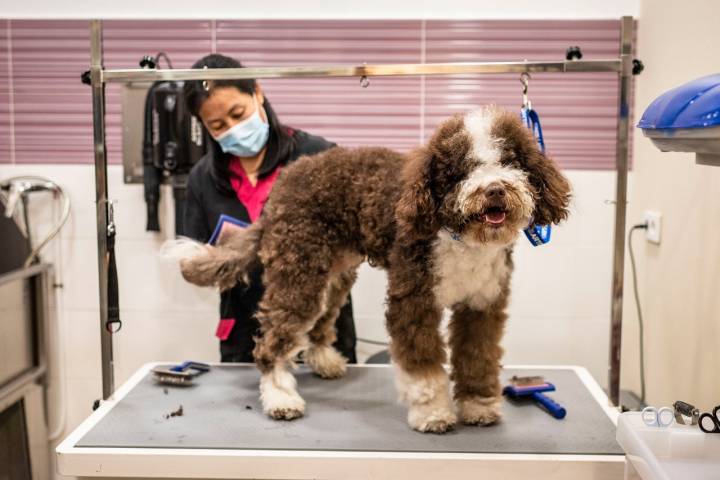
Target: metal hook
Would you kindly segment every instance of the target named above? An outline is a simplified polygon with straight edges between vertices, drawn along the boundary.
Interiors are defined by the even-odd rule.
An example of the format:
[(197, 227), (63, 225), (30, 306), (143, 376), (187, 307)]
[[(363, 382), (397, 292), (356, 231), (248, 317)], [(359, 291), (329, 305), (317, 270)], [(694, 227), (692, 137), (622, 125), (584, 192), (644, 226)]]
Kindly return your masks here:
[(522, 105), (524, 108), (531, 109), (531, 103), (528, 98), (529, 80), (532, 78), (528, 72), (523, 72), (520, 76), (520, 81), (523, 86), (522, 93), (522, 101), (523, 101)]
[[(202, 85), (203, 89), (207, 92), (209, 92), (210, 88), (209, 83), (207, 80), (203, 80)], [(207, 70), (209, 66), (205, 65), (203, 66), (203, 70)]]
[(116, 227), (114, 221), (114, 205), (117, 201), (109, 199), (107, 201), (107, 237), (114, 237), (116, 231)]
[[(367, 76), (368, 75), (362, 75), (360, 79), (360, 84), (362, 88), (366, 88), (369, 86), (370, 82)], [(367, 63), (365, 62), (363, 62), (363, 67), (367, 67)]]

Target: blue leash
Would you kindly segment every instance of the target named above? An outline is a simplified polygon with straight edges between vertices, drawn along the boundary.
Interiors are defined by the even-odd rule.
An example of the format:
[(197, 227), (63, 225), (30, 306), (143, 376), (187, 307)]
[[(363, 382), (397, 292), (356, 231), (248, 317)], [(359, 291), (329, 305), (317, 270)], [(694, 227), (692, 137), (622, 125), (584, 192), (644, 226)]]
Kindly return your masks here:
[[(545, 145), (539, 116), (535, 110), (530, 107), (523, 106), (521, 110), (521, 119), (532, 132), (537, 141), (541, 151), (545, 154)], [(552, 230), (550, 225), (537, 225), (531, 218), (530, 225), (524, 231), (525, 235), (533, 246), (540, 246), (550, 242)]]

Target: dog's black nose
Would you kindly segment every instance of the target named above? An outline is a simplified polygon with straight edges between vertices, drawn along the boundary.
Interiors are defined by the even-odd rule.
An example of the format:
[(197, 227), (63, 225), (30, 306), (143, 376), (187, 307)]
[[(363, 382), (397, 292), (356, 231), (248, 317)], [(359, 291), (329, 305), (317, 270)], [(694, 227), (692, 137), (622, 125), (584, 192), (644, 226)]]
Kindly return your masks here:
[(494, 183), (489, 185), (485, 192), (486, 197), (489, 199), (499, 199), (505, 197), (506, 193), (504, 186), (498, 183)]

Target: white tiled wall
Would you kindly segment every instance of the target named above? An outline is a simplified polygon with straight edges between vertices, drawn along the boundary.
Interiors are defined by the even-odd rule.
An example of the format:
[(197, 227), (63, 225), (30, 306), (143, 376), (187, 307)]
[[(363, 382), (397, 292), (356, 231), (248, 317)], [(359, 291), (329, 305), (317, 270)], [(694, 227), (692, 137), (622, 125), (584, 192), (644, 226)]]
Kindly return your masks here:
[[(504, 341), (507, 364), (570, 364), (587, 366), (601, 384), (605, 384), (609, 327), (611, 263), (611, 242), (613, 231), (613, 206), (606, 201), (614, 197), (614, 176), (613, 172), (571, 171), (567, 174), (574, 185), (575, 195), (572, 217), (564, 226), (554, 229), (550, 246), (535, 248), (522, 238), (517, 246), (510, 319)], [(141, 185), (123, 185), (120, 166), (110, 166), (108, 179), (110, 198), (116, 200), (117, 244), (121, 313), (124, 325), (114, 342), (116, 384), (123, 382), (139, 366), (147, 361), (193, 359), (214, 361), (218, 360), (217, 343), (213, 336), (216, 322), (217, 296), (215, 292), (196, 288), (183, 281), (175, 265), (162, 262), (156, 254), (166, 235), (145, 232), (145, 208)], [(78, 165), (0, 165), (0, 179), (19, 174), (34, 174), (47, 176), (63, 186), (71, 196), (73, 205), (72, 215), (59, 240), (49, 247), (44, 258), (56, 264), (58, 280), (63, 286), (58, 290), (59, 332), (52, 335), (63, 345), (57, 349), (51, 378), (54, 382), (53, 397), (58, 397), (57, 379), (62, 378), (66, 392), (67, 432), (90, 413), (92, 402), (101, 395), (99, 324), (97, 305), (96, 235), (93, 167)], [(383, 341), (386, 337), (383, 314), (385, 274), (364, 265), (352, 294), (359, 337)], [(41, 234), (58, 213), (49, 196), (38, 196), (33, 202), (33, 218), (39, 219), (34, 229)], [(164, 232), (172, 232), (171, 202), (164, 200), (161, 207)], [(65, 358), (65, 369), (61, 376), (57, 371), (57, 353)], [(359, 353), (364, 357), (378, 348), (360, 344)], [(57, 425), (58, 411), (51, 411), (51, 424)], [(168, 200), (172, 194), (163, 190), (163, 199)]]

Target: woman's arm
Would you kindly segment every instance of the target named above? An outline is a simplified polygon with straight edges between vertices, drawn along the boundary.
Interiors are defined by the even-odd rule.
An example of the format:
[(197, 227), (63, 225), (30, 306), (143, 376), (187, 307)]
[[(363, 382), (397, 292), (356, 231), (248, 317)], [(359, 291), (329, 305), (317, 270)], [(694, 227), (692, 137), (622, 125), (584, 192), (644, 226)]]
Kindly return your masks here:
[(295, 137), (297, 152), (296, 151), (297, 156), (308, 155), (313, 155), (337, 146), (334, 142), (329, 141), (321, 136), (312, 135), (304, 131), (297, 130), (295, 133)]
[(198, 197), (197, 188), (194, 184), (192, 175), (188, 182), (186, 193), (185, 207), (183, 220), (184, 222), (184, 230), (183, 234), (188, 237), (203, 242), (207, 242), (211, 234), (207, 225), (207, 216), (202, 203)]

